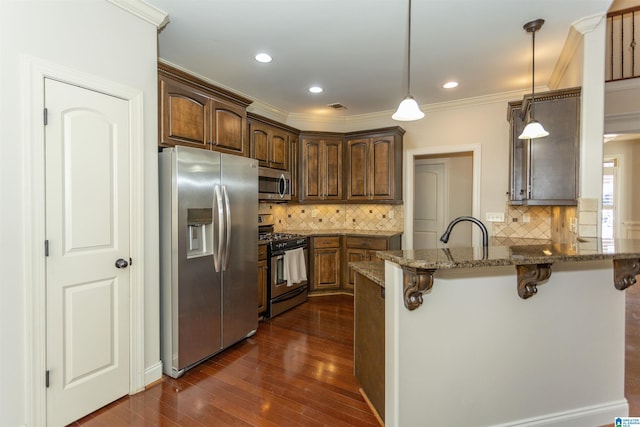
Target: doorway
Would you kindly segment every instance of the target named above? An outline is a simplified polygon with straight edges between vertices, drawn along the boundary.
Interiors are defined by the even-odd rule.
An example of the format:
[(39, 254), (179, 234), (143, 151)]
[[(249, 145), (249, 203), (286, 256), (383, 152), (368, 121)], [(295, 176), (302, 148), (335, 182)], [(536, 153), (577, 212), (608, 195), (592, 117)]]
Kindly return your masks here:
[[(449, 207), (452, 200), (454, 204), (461, 200), (466, 200), (468, 196), (461, 196), (458, 190), (451, 191), (451, 180), (457, 181), (468, 172), (470, 176), (462, 179), (463, 184), (470, 195), (470, 207), (464, 207), (472, 216), (479, 217), (480, 213), (479, 187), (481, 172), (481, 146), (477, 144), (455, 146), (427, 147), (406, 151), (404, 163), (405, 177), (405, 218), (403, 238), (403, 249), (415, 249), (429, 245), (433, 245), (434, 236), (436, 248), (440, 235), (450, 220), (461, 214), (457, 207), (449, 208), (448, 215), (442, 214), (443, 219), (440, 224), (434, 225), (439, 231), (432, 230), (428, 234), (420, 230), (421, 224), (418, 224), (418, 230), (416, 235), (416, 211), (418, 218), (418, 222), (437, 214), (431, 207), (419, 206), (422, 198), (433, 197), (438, 200), (439, 196), (424, 196), (429, 186), (438, 185), (436, 175), (425, 176), (425, 173), (431, 174), (434, 169), (442, 169), (443, 187), (449, 174), (449, 181), (442, 197), (442, 210)], [(451, 173), (446, 164), (451, 165), (452, 159), (463, 159), (462, 162), (468, 161), (466, 173), (461, 175)], [(474, 229), (470, 232), (472, 245), (480, 245), (481, 239), (479, 231)], [(452, 239), (460, 233), (458, 238), (465, 239), (465, 232), (456, 228), (456, 232), (452, 235)], [(444, 166), (422, 166), (426, 164), (441, 164)], [(467, 243), (454, 241), (458, 245)], [(427, 185), (423, 182), (427, 177)], [(454, 164), (459, 160), (453, 160)], [(469, 162), (471, 166), (469, 171)]]
[[(414, 192), (414, 249), (431, 249), (446, 246), (438, 239), (451, 220), (460, 216), (472, 216), (473, 152), (468, 152), (438, 154), (415, 157)], [(466, 222), (459, 224), (448, 242), (447, 246), (471, 246), (472, 242), (471, 224)]]
[[(29, 296), (25, 307), (26, 334), (30, 339), (25, 364), (29, 367), (28, 372), (30, 386), (27, 392), (27, 425), (47, 425), (48, 387), (52, 380), (47, 351), (48, 339), (47, 300), (48, 260), (43, 246), (46, 242), (49, 230), (44, 226), (48, 218), (45, 203), (46, 193), (51, 183), (46, 180), (45, 127), (43, 121), (43, 112), (45, 108), (45, 81), (49, 79), (93, 93), (118, 99), (127, 105), (128, 127), (117, 130), (127, 134), (129, 139), (126, 190), (128, 194), (128, 227), (131, 231), (121, 244), (127, 247), (131, 258), (135, 261), (135, 265), (128, 268), (129, 285), (127, 297), (130, 303), (127, 307), (129, 322), (125, 334), (127, 341), (126, 393), (134, 393), (143, 389), (145, 382), (144, 343), (144, 243), (145, 239), (144, 222), (144, 184), (143, 91), (36, 58), (28, 58), (25, 62), (25, 85), (29, 85), (25, 92), (30, 94), (25, 103), (28, 119), (24, 121), (23, 132), (29, 142), (23, 145), (24, 180), (27, 184), (24, 189), (28, 206), (25, 211), (31, 213), (25, 222), (29, 226), (23, 231), (25, 252), (29, 254), (28, 262), (30, 268), (25, 269), (26, 292)], [(65, 241), (63, 247), (69, 248), (70, 234), (63, 234)], [(92, 307), (80, 305), (75, 306), (80, 310), (91, 311)], [(85, 236), (75, 234), (75, 243), (80, 243)], [(84, 297), (79, 294), (71, 295), (72, 291), (64, 297)], [(93, 375), (85, 370), (85, 380)], [(66, 165), (72, 159), (63, 156)], [(95, 248), (94, 252), (100, 252), (101, 248)], [(80, 327), (92, 328), (91, 324)], [(63, 173), (69, 172), (65, 165)]]

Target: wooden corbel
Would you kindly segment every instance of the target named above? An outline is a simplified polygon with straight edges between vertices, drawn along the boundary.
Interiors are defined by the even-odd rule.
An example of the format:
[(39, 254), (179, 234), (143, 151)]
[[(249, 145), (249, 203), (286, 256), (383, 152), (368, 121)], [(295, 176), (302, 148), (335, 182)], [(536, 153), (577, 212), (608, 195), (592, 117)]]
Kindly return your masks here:
[(617, 290), (623, 290), (636, 283), (636, 275), (640, 274), (640, 258), (638, 259), (613, 259), (614, 275), (614, 284)]
[(527, 299), (536, 294), (537, 292), (537, 285), (549, 279), (551, 272), (551, 264), (534, 264), (530, 265), (516, 265), (517, 273), (517, 278), (518, 282), (517, 286), (518, 294), (522, 299)]
[(430, 291), (433, 285), (433, 275), (436, 270), (434, 269), (422, 269), (403, 266), (403, 285), (404, 305), (409, 310), (414, 310), (420, 306), (423, 302), (422, 295), (427, 292)]

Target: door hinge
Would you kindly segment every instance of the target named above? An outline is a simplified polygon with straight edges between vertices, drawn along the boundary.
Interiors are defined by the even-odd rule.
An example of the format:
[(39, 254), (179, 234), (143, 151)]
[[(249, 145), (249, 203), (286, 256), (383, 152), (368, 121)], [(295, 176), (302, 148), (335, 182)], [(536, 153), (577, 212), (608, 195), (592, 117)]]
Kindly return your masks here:
[(50, 372), (48, 369), (45, 374), (45, 385), (47, 389), (50, 385)]
[(49, 256), (49, 241), (47, 240), (45, 240), (45, 257)]
[(129, 266), (131, 266), (133, 264), (132, 259), (130, 256), (129, 261)]
[(43, 116), (44, 122), (45, 127), (48, 123), (48, 109), (46, 108), (44, 108)]

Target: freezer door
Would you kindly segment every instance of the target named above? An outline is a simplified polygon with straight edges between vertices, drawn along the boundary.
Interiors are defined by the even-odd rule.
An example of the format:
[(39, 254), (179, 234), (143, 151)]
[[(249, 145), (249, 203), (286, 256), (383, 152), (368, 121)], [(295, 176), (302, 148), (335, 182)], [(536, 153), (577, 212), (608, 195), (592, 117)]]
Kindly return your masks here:
[(225, 246), (222, 262), (223, 272), (222, 312), (223, 324), (222, 341), (225, 348), (254, 333), (258, 326), (257, 303), (257, 270), (258, 231), (257, 227), (258, 207), (258, 165), (256, 160), (237, 156), (221, 154), (222, 160), (222, 176), (223, 198), (225, 202), (225, 218), (228, 222), (226, 227)]
[[(162, 259), (162, 263), (171, 262), (170, 274), (162, 266), (163, 330), (163, 361), (165, 372), (174, 377), (179, 376), (183, 370), (222, 349), (221, 326), (221, 274), (215, 272), (213, 256), (219, 233), (219, 226), (214, 197), (214, 188), (220, 185), (221, 170), (219, 153), (185, 147), (170, 148), (172, 176), (169, 180), (161, 180), (165, 185), (160, 190), (163, 198), (169, 190), (172, 199), (170, 216), (162, 212), (163, 219), (171, 217), (171, 260)], [(167, 369), (169, 353), (171, 358), (171, 370)], [(167, 244), (167, 238), (162, 238), (162, 245)], [(170, 312), (171, 321), (169, 326), (167, 318)], [(164, 188), (170, 181), (170, 189)]]

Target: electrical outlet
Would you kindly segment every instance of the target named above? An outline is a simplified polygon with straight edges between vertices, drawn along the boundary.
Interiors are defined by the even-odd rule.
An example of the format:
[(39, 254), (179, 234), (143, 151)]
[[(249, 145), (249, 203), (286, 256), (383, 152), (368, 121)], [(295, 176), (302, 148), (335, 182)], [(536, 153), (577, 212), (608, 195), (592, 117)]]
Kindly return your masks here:
[(571, 217), (570, 219), (570, 223), (569, 228), (570, 232), (575, 233), (577, 232), (577, 218), (575, 217)]
[(317, 209), (312, 209), (311, 214), (312, 217), (314, 218), (318, 216), (319, 210)]
[(388, 215), (389, 219), (394, 219), (395, 215), (394, 211), (392, 208), (390, 211), (389, 209)]
[(525, 223), (529, 223), (531, 220), (530, 214), (528, 213), (523, 213), (522, 218), (522, 222)]
[(486, 221), (491, 222), (504, 222), (505, 218), (504, 212), (487, 212), (486, 215)]

